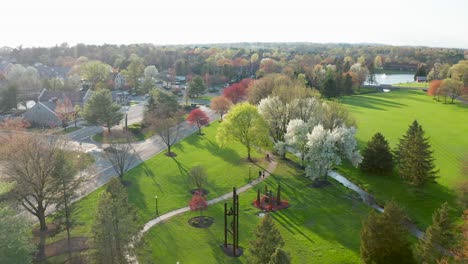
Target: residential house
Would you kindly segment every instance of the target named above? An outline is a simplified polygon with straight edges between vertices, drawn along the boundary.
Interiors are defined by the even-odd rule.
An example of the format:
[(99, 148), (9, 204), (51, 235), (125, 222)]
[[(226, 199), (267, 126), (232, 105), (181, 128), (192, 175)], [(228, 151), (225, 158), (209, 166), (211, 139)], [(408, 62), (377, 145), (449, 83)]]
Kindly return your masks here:
[(427, 82), (427, 77), (425, 76), (416, 76), (416, 82)]
[(27, 110), (24, 114), (24, 118), (30, 122), (33, 126), (52, 127), (60, 126), (62, 123), (61, 114), (69, 114), (73, 112), (76, 105), (82, 107), (90, 97), (92, 93), (91, 89), (76, 91), (48, 91), (47, 89), (43, 89), (38, 97), (37, 103), (32, 107)]
[(11, 70), (14, 65), (14, 64), (8, 61), (2, 60), (4, 61), (0, 61), (0, 75), (5, 76), (3, 77), (7, 76), (8, 72)]
[(123, 89), (125, 86), (126, 80), (122, 73), (120, 72), (116, 73), (115, 73), (113, 77), (114, 83), (114, 89), (117, 90)]
[(57, 78), (64, 79), (66, 78), (68, 73), (71, 69), (67, 67), (63, 67), (53, 66), (53, 67), (45, 65), (41, 63), (35, 63), (34, 66), (38, 72), (39, 76), (43, 79)]

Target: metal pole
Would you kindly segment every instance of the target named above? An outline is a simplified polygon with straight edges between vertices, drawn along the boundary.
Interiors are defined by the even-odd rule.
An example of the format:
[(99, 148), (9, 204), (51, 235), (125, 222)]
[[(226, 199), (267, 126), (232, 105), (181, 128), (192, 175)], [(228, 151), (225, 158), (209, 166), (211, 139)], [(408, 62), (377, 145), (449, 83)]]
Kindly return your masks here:
[(236, 229), (236, 243), (235, 247), (236, 249), (238, 248), (239, 240), (239, 197), (240, 196), (236, 195), (236, 226), (237, 224)]
[(158, 196), (155, 196), (155, 211), (157, 217), (159, 213), (158, 212)]
[(226, 249), (227, 245), (227, 203), (224, 203), (224, 246)]
[(236, 220), (237, 218), (236, 201), (236, 190), (234, 186), (233, 189), (233, 206), (234, 210), (233, 215), (233, 256), (236, 256), (236, 235), (238, 230), (237, 229), (237, 224)]

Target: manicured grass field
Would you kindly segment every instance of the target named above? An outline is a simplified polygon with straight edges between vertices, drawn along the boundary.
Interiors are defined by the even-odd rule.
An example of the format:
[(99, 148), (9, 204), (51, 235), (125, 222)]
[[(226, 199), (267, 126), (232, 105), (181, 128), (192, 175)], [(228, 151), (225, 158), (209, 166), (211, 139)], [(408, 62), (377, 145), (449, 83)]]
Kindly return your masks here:
[(406, 186), (396, 175), (388, 177), (373, 175), (365, 175), (358, 170), (344, 165), (341, 170), (354, 181), (359, 182), (374, 194), (380, 202), (393, 198), (406, 208), (410, 216), (423, 228), (431, 223), (431, 213), (445, 201), (450, 202), (454, 208), (453, 215), (459, 215), (461, 211), (455, 210), (453, 189), (461, 180), (460, 168), (462, 159), (468, 152), (468, 138), (465, 133), (468, 129), (468, 106), (459, 104), (444, 104), (433, 100), (422, 91), (410, 90), (399, 90), (388, 93), (379, 93), (345, 97), (341, 100), (348, 108), (357, 121), (358, 127), (357, 137), (362, 148), (376, 132), (381, 132), (390, 143), (391, 147), (395, 147), (399, 139), (406, 131), (411, 122), (417, 119), (430, 139), (434, 152), (435, 164), (440, 170), (438, 184), (432, 184), (420, 192)]
[[(139, 223), (143, 224), (155, 217), (155, 196), (158, 195), (158, 213), (163, 214), (172, 210), (187, 206), (191, 196), (189, 190), (196, 188), (188, 182), (188, 173), (192, 166), (199, 165), (204, 167), (208, 175), (208, 183), (204, 188), (209, 189), (208, 199), (223, 195), (231, 190), (233, 186), (242, 186), (248, 182), (249, 163), (243, 158), (247, 156), (246, 148), (239, 143), (224, 149), (219, 148), (214, 140), (219, 122), (214, 122), (208, 127), (203, 128), (204, 135), (193, 134), (175, 145), (172, 149), (178, 156), (171, 158), (161, 153), (141, 164), (127, 173), (123, 179), (130, 183), (127, 188), (129, 195), (129, 201), (138, 209)], [(97, 205), (99, 194), (105, 190), (103, 186), (78, 202), (74, 205), (73, 216), (75, 223), (72, 233), (73, 236), (91, 236), (91, 228)], [(263, 170), (266, 164), (260, 152), (253, 151), (252, 155), (258, 162), (250, 168), (252, 179), (258, 175), (258, 170)], [(64, 238), (66, 232), (62, 232), (47, 241), (51, 242)]]
[[(130, 202), (137, 206), (140, 216), (140, 222), (143, 223), (155, 217), (155, 196), (158, 196), (158, 209), (161, 214), (186, 206), (193, 195), (188, 191), (197, 187), (189, 182), (188, 173), (193, 166), (200, 165), (205, 168), (208, 176), (208, 183), (203, 187), (209, 191), (207, 198), (211, 199), (222, 195), (232, 190), (232, 186), (242, 186), (248, 182), (249, 162), (245, 161), (247, 154), (246, 148), (238, 143), (223, 149), (219, 148), (214, 139), (219, 122), (214, 122), (208, 127), (204, 127), (202, 131), (205, 135), (194, 134), (174, 146), (171, 150), (177, 154), (175, 158), (168, 157), (162, 153), (154, 157), (127, 173), (124, 179), (132, 182), (128, 189)], [(258, 170), (262, 170), (267, 166), (262, 154), (254, 150), (253, 157), (259, 161), (251, 167), (251, 175), (253, 179), (258, 176)]]
[[(366, 217), (369, 208), (363, 205), (355, 194), (336, 183), (320, 189), (309, 188), (310, 181), (302, 176), (303, 172), (282, 161), (271, 177), (258, 187), (263, 190), (263, 184), (268, 184), (270, 188), (275, 188), (279, 180), (282, 185), (282, 197), (291, 203), (292, 207), (272, 214), (286, 242), (285, 249), (292, 253), (294, 263), (359, 263), (359, 235), (362, 219)], [(208, 184), (204, 187), (210, 191), (206, 199), (211, 199), (231, 191), (233, 186), (242, 186), (248, 182), (249, 163), (245, 162), (246, 150), (242, 145), (238, 144), (226, 149), (220, 149), (213, 140), (219, 123), (214, 123), (209, 127), (204, 128), (204, 136), (195, 135), (190, 136), (176, 145), (173, 150), (179, 155), (173, 159), (161, 153), (127, 173), (124, 178), (129, 184), (128, 189), (130, 202), (137, 207), (140, 225), (155, 217), (155, 195), (158, 195), (158, 209), (161, 214), (186, 206), (191, 197), (189, 190), (195, 187), (187, 182), (187, 173), (190, 167), (197, 165), (203, 165), (208, 173)], [(246, 256), (234, 259), (225, 256), (219, 249), (223, 236), (222, 210), (223, 203), (210, 206), (206, 214), (215, 218), (215, 224), (207, 229), (197, 229), (189, 226), (187, 219), (199, 214), (190, 212), (176, 217), (150, 230), (143, 243), (137, 247), (141, 263), (174, 263), (179, 260), (183, 263), (246, 263)], [(92, 237), (92, 225), (95, 215), (98, 199), (105, 187), (101, 187), (75, 204), (72, 215), (74, 226), (72, 230), (72, 237), (83, 236)], [(255, 214), (259, 211), (250, 205), (256, 196), (256, 188), (240, 195), (241, 199), (241, 246), (247, 250), (252, 231), (260, 220)], [(268, 164), (263, 158), (263, 154), (254, 152), (253, 156), (259, 162), (251, 167), (251, 178), (256, 178), (260, 169), (264, 169)], [(63, 229), (58, 235), (47, 239), (47, 244), (66, 237)]]
[(423, 82), (407, 82), (409, 83), (405, 83), (393, 84), (392, 86), (406, 87), (415, 88), (427, 88), (429, 87), (429, 83)]
[(310, 181), (302, 176), (303, 172), (297, 170), (283, 161), (278, 166), (272, 176), (256, 187), (245, 193), (240, 194), (240, 246), (245, 249), (245, 255), (239, 258), (226, 257), (219, 247), (223, 243), (224, 235), (223, 203), (210, 206), (204, 214), (213, 217), (216, 221), (211, 227), (203, 229), (191, 227), (187, 221), (200, 213), (191, 212), (175, 217), (154, 227), (144, 236), (144, 240), (138, 250), (138, 255), (140, 263), (197, 263), (247, 263), (249, 241), (253, 239), (252, 232), (261, 220), (256, 214), (260, 211), (250, 204), (256, 199), (256, 188), (263, 190), (266, 183), (269, 189), (276, 190), (278, 181), (282, 184), (282, 198), (288, 200), (292, 206), (287, 209), (271, 213), (285, 241), (285, 250), (291, 253), (294, 263), (360, 263), (359, 256), (359, 235), (362, 219), (367, 216), (369, 208), (363, 205), (356, 196), (337, 183), (319, 189), (307, 187)]

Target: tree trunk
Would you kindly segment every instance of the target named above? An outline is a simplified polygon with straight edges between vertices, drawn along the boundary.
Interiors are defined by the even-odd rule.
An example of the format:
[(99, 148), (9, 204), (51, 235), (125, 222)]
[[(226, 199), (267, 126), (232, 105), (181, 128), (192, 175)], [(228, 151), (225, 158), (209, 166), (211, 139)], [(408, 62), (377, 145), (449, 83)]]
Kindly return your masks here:
[(42, 209), (42, 205), (38, 210), (37, 215), (38, 221), (39, 219), (40, 227), (40, 231), (46, 231), (47, 229), (46, 219), (45, 214), (45, 210)]
[(247, 147), (248, 155), (248, 160), (251, 161), (252, 161), (251, 158), (251, 151), (250, 146)]

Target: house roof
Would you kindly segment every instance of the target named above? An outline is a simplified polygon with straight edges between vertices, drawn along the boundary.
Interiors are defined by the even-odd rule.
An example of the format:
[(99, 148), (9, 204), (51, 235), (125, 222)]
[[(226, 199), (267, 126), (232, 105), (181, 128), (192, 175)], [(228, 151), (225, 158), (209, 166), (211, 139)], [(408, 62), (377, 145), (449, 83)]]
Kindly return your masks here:
[(39, 74), (42, 78), (50, 78), (54, 77), (65, 78), (69, 72), (70, 68), (64, 67), (60, 67), (56, 66), (52, 67), (38, 63), (33, 66), (37, 69), (37, 70)]
[(52, 99), (54, 98), (59, 99), (67, 98), (73, 103), (83, 103), (84, 101), (85, 94), (87, 93), (87, 90), (79, 91), (49, 91), (45, 89), (44, 89), (38, 99), (41, 102), (48, 102)]

